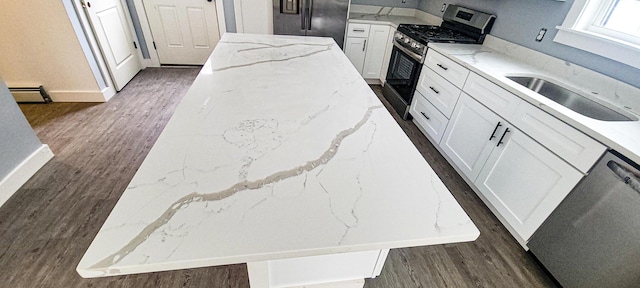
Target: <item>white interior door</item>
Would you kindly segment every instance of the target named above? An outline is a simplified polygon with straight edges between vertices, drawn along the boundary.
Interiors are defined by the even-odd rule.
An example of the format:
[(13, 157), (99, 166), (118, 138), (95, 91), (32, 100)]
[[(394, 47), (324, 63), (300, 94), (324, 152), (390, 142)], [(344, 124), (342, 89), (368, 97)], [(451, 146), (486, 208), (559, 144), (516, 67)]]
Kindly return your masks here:
[(158, 55), (161, 64), (194, 65), (203, 65), (220, 39), (215, 2), (206, 0), (145, 0), (144, 4)]
[(85, 1), (83, 3), (94, 32), (115, 87), (117, 91), (121, 90), (141, 69), (141, 65), (130, 29), (131, 25), (125, 14), (125, 10), (120, 0)]

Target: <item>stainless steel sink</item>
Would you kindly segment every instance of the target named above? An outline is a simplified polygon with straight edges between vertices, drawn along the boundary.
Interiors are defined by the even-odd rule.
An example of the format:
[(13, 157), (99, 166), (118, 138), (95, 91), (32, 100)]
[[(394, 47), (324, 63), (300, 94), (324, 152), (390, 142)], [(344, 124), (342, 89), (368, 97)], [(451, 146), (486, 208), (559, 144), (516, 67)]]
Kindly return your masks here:
[(585, 116), (595, 119), (606, 121), (638, 121), (637, 117), (623, 111), (617, 111), (604, 105), (547, 80), (541, 79), (536, 77), (516, 76), (507, 76), (507, 78), (565, 107)]

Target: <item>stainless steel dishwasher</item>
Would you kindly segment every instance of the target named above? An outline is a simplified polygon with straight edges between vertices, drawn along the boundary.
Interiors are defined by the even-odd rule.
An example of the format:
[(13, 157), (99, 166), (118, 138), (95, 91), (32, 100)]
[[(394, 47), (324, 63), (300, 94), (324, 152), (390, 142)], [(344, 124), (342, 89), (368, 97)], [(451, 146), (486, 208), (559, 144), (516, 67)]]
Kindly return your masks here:
[(567, 288), (576, 287), (640, 287), (640, 167), (615, 151), (610, 151), (598, 162), (591, 173), (577, 185), (536, 232), (527, 245), (536, 257), (563, 287)]

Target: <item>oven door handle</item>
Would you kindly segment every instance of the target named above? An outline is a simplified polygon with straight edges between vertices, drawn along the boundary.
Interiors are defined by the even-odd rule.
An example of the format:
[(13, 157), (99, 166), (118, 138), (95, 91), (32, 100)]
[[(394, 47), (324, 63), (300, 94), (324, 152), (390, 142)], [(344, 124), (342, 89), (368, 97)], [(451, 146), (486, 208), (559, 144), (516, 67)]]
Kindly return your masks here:
[(404, 52), (408, 56), (417, 61), (421, 64), (423, 63), (423, 56), (420, 55), (412, 51), (411, 51), (397, 43), (398, 42), (394, 41), (394, 47), (397, 47), (400, 51)]

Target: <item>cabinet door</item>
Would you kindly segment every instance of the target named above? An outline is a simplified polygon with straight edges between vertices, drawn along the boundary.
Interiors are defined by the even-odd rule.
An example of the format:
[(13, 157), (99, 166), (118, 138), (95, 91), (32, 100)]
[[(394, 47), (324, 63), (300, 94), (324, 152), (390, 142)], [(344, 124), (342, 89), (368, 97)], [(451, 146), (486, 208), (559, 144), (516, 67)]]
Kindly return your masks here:
[(516, 232), (522, 239), (527, 240), (573, 188), (583, 176), (580, 172), (514, 127), (511, 126), (502, 144), (494, 149), (477, 179), (474, 183), (483, 195)]
[(355, 67), (360, 74), (362, 74), (364, 64), (366, 47), (365, 46), (367, 38), (362, 38), (348, 37), (344, 46), (344, 51), (346, 55), (351, 62)]
[(451, 160), (471, 181), (475, 180), (490, 154), (492, 149), (496, 146), (499, 136), (503, 133), (506, 122), (494, 113), (464, 93), (462, 93), (455, 108), (440, 145), (444, 152)]
[(366, 55), (363, 72), (362, 74), (364, 79), (379, 79), (385, 56), (389, 34), (390, 27), (386, 25), (370, 25), (369, 35), (366, 46)]

